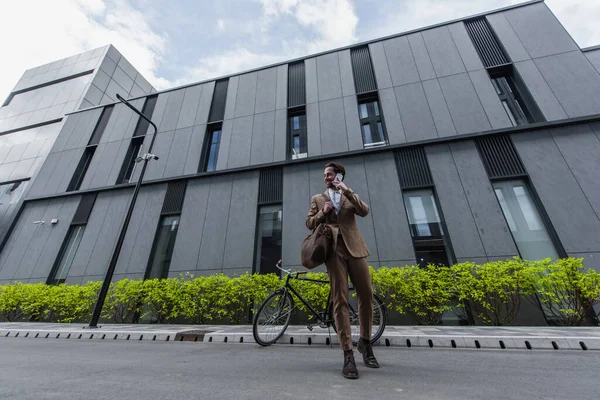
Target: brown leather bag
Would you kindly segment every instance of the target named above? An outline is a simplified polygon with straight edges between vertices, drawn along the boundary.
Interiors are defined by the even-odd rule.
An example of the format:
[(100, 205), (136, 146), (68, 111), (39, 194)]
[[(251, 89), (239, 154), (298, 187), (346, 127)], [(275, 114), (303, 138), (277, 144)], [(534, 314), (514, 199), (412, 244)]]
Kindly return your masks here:
[(313, 269), (324, 263), (332, 247), (332, 243), (333, 235), (330, 227), (324, 223), (321, 223), (314, 229), (312, 233), (303, 240), (301, 248), (301, 261), (303, 266), (308, 269)]
[(301, 261), (303, 266), (308, 269), (313, 269), (324, 263), (331, 249), (332, 237), (331, 228), (322, 222), (316, 228), (313, 232), (303, 240), (301, 248)]

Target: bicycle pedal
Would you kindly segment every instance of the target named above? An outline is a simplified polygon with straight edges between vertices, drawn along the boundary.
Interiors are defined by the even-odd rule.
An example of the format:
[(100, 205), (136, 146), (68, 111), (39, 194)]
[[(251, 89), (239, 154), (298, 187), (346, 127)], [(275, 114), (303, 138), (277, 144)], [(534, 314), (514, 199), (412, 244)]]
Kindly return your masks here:
[(313, 327), (311, 325), (307, 325), (307, 329), (312, 332), (313, 331)]

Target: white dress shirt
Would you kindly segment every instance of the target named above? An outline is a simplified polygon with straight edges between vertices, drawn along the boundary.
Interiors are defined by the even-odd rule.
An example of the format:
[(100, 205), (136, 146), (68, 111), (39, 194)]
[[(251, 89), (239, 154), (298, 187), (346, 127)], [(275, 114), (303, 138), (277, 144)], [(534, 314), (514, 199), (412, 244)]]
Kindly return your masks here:
[(332, 201), (336, 214), (336, 216), (339, 212), (340, 203), (342, 194), (342, 192), (340, 191), (329, 188), (329, 195)]

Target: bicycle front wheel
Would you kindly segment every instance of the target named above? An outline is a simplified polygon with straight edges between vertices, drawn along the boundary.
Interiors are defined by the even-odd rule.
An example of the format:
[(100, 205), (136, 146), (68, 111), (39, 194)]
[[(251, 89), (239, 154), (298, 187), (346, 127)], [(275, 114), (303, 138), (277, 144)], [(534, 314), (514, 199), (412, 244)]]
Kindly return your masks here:
[(257, 313), (254, 318), (253, 323), (253, 336), (256, 342), (262, 346), (268, 346), (275, 343), (284, 333), (289, 324), (293, 307), (293, 300), (290, 294), (284, 290), (280, 290), (269, 296), (260, 306)]
[[(387, 323), (387, 316), (384, 304), (378, 296), (374, 293), (373, 298), (373, 314), (371, 334), (371, 343), (374, 343), (381, 338)], [(360, 338), (360, 329), (358, 307), (358, 301), (356, 292), (352, 290), (349, 294), (348, 302), (352, 341), (355, 346)], [(333, 314), (333, 307), (330, 307), (330, 316), (334, 330), (337, 334), (337, 329)]]

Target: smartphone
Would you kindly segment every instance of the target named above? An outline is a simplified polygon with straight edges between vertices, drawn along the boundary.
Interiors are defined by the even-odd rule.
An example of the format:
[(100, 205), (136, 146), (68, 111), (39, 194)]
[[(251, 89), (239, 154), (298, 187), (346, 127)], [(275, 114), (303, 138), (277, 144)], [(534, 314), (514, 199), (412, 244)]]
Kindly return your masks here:
[(337, 173), (335, 179), (336, 180), (342, 182), (344, 178), (344, 175), (340, 173)]

